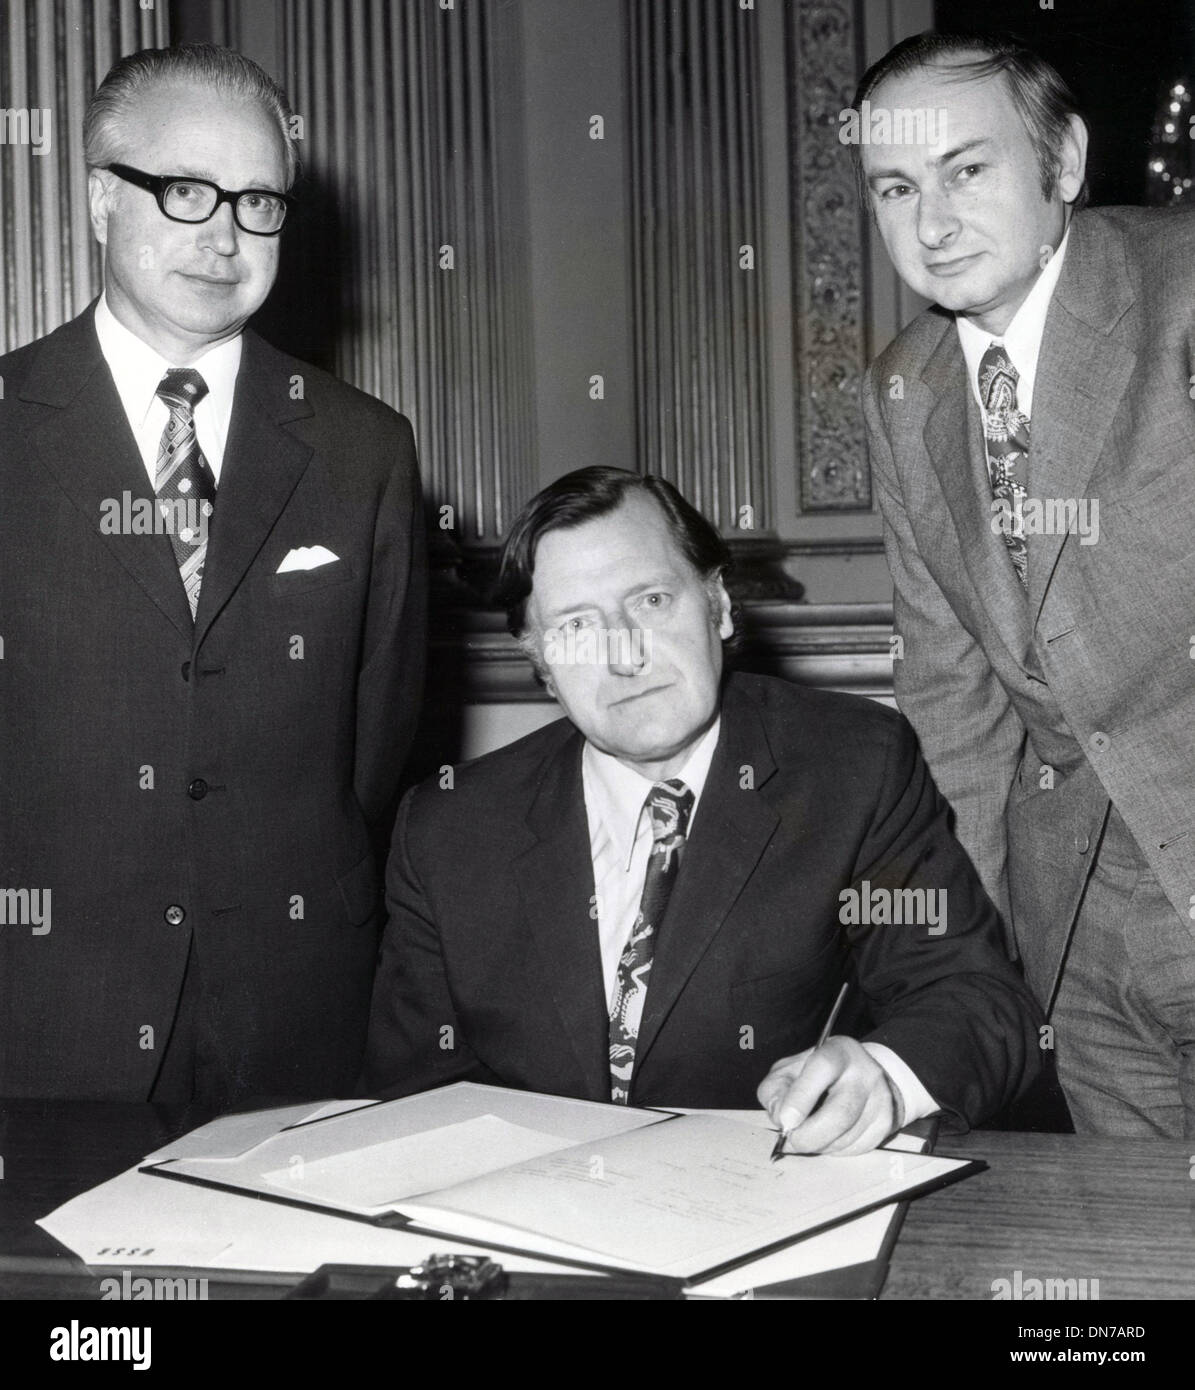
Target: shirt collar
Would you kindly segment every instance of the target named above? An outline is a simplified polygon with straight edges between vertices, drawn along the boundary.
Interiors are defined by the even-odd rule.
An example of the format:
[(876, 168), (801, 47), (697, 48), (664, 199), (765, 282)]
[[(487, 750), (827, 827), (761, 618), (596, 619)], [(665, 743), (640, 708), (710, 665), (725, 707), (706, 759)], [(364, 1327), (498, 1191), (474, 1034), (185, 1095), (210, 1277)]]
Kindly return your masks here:
[[(157, 389), (166, 371), (174, 365), (118, 320), (109, 307), (105, 293), (100, 298), (95, 309), (95, 326), (100, 347), (129, 420), (135, 430), (142, 427), (155, 400)], [(212, 411), (226, 434), (242, 352), (242, 334), (216, 345), (189, 366), (201, 372), (207, 385)]]
[(1069, 225), (1058, 247), (1038, 276), (1025, 299), (1017, 310), (1001, 338), (995, 338), (961, 315), (956, 315), (955, 320), (973, 396), (981, 406), (978, 384), (978, 372), (983, 355), (994, 341), (1002, 343), (1018, 375), (1018, 407), (1026, 415), (1030, 414), (1038, 359), (1048, 311), (1062, 268), (1070, 232)]
[[(609, 837), (617, 853), (618, 861), (625, 869), (629, 867), (647, 797), (654, 782), (593, 745), (587, 740), (584, 747), (582, 761), (583, 789), (592, 832), (600, 826)], [(689, 821), (690, 832), (716, 747), (720, 730), (720, 716), (693, 747), (682, 769), (676, 774), (694, 794), (694, 807)]]

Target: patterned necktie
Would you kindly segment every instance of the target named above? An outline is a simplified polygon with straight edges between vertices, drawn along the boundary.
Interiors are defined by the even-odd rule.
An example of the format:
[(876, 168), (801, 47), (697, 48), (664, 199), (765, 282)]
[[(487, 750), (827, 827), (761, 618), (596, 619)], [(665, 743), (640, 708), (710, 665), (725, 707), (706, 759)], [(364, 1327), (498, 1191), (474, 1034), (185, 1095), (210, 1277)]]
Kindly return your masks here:
[(216, 492), (214, 477), (198, 445), (193, 409), (209, 390), (201, 374), (191, 369), (172, 369), (167, 371), (155, 393), (169, 408), (169, 418), (159, 446), (154, 486), (194, 619), (196, 614), (207, 548), (208, 528)]
[(999, 514), (1003, 536), (1020, 584), (1027, 589), (1027, 550), (1023, 527), (1023, 503), (1027, 492), (1030, 419), (1018, 410), (1016, 400), (1018, 374), (1002, 346), (993, 342), (981, 359), (978, 378), (984, 425), (987, 461), (993, 499), (1002, 503)]
[(679, 870), (679, 861), (696, 797), (679, 778), (653, 785), (646, 802), (651, 818), (653, 841), (637, 918), (619, 963), (614, 1003), (609, 1018), (609, 1041), (612, 1102), (628, 1104), (638, 1036), (654, 952), (654, 937), (662, 919)]

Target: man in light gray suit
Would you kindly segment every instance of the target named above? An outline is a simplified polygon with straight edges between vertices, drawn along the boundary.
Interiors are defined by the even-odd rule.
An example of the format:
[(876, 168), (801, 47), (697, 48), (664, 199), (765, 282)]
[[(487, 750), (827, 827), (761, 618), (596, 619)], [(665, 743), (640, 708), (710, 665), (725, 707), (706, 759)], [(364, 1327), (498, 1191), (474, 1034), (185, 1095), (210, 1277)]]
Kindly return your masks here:
[(1179, 210), (1083, 209), (1087, 131), (1059, 74), (1016, 41), (926, 34), (900, 44), (864, 76), (854, 105), (875, 130), (898, 137), (857, 148), (867, 199), (895, 267), (910, 287), (933, 302), (870, 367), (862, 396), (896, 599), (896, 699), (917, 730), (934, 776), (956, 810), (958, 833), (1010, 925), (1029, 980), (1049, 1014), (1060, 1079), (1078, 1131), (1143, 1135), (1195, 1135), (1195, 417), (1195, 216)]

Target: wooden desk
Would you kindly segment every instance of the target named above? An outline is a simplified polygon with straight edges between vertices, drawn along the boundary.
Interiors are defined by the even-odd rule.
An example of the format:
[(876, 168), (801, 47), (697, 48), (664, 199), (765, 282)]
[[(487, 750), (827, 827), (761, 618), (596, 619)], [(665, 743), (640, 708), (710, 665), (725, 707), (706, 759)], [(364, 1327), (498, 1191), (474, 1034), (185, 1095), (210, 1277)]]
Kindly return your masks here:
[(1195, 1299), (1195, 1183), (1192, 1179), (1192, 1142), (1185, 1140), (1137, 1140), (987, 1131), (939, 1141), (938, 1152), (985, 1159), (990, 1171), (910, 1204), (883, 1293), (885, 1299), (993, 1299), (993, 1280), (1012, 1279), (1017, 1269), (1026, 1278), (1099, 1279), (1099, 1301), (1127, 1299)]
[[(941, 1143), (940, 1150), (988, 1160), (991, 1171), (911, 1204), (890, 1267), (884, 1299), (992, 1299), (995, 1279), (1067, 1278), (1099, 1280), (1098, 1299), (1195, 1299), (1195, 1197), (1190, 1142), (1092, 1139), (1070, 1135), (982, 1132)], [(197, 1112), (145, 1105), (20, 1101), (0, 1104), (0, 1152), (5, 1164), (0, 1189), (0, 1298), (99, 1298), (99, 1281), (33, 1223), (66, 1199), (126, 1169), (151, 1150), (209, 1118)], [(210, 1298), (277, 1298), (280, 1290), (251, 1276), (209, 1278)]]

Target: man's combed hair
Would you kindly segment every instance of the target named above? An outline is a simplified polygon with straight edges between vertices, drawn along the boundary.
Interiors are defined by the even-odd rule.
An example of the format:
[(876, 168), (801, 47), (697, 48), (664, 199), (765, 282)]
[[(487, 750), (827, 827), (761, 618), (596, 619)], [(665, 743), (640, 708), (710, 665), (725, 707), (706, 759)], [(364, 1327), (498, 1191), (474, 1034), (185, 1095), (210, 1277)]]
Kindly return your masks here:
[(550, 531), (572, 527), (612, 512), (633, 493), (651, 496), (662, 509), (675, 544), (703, 579), (712, 579), (726, 570), (731, 562), (731, 551), (712, 525), (666, 480), (655, 475), (643, 475), (612, 466), (592, 466), (563, 475), (538, 493), (517, 517), (503, 547), (494, 599), (506, 611), (508, 630), (518, 639), (526, 632), (526, 605), (532, 589), (536, 549), (541, 538)]
[(233, 100), (255, 101), (277, 121), (285, 150), (287, 188), (294, 182), (298, 167), (297, 145), (292, 132), (293, 113), (284, 92), (258, 64), (238, 52), (213, 45), (198, 44), (159, 49), (145, 49), (123, 57), (112, 67), (91, 99), (82, 124), (86, 165), (94, 170), (122, 160), (125, 149), (127, 124), (138, 99), (159, 87), (185, 83), (212, 90)]
[[(1058, 176), (1063, 142), (1069, 131), (1070, 116), (1082, 116), (1076, 97), (1056, 69), (1015, 35), (1005, 33), (981, 34), (924, 32), (902, 41), (868, 69), (861, 79), (851, 107), (861, 113), (862, 105), (885, 79), (903, 77), (921, 68), (945, 69), (960, 80), (980, 80), (1003, 73), (1012, 102), (1024, 122), (1037, 158), (1041, 191), (1047, 201), (1053, 196)], [(866, 203), (867, 194), (859, 144), (853, 144), (852, 152), (860, 182), (861, 196)], [(1089, 195), (1086, 180), (1072, 206), (1076, 211), (1086, 205)]]

